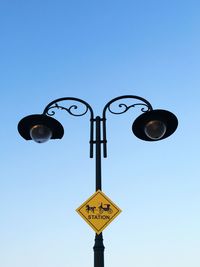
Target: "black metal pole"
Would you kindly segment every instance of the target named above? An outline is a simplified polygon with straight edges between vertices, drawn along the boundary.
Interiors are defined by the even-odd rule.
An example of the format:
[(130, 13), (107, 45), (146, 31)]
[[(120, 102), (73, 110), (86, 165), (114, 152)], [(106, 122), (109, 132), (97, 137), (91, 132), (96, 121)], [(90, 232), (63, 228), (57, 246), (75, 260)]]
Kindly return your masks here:
[(96, 191), (100, 190), (102, 189), (101, 178), (101, 119), (98, 115), (95, 120), (96, 124), (95, 130), (96, 130), (95, 143), (96, 151), (95, 149), (96, 165)]
[[(101, 121), (102, 121), (100, 117), (98, 115), (95, 120), (95, 124), (96, 134), (95, 144), (96, 150), (95, 149), (96, 165), (96, 191), (102, 189), (101, 180)], [(101, 232), (98, 236), (96, 233), (95, 239), (95, 243), (93, 248), (94, 250), (94, 267), (104, 267), (104, 250), (105, 248), (103, 244), (103, 235)]]

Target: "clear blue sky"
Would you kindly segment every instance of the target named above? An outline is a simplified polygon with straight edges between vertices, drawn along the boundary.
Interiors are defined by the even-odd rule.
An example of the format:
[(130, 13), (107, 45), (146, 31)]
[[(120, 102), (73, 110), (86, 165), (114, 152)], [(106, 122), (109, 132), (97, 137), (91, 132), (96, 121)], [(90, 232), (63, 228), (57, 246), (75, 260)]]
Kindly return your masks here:
[(94, 161), (89, 158), (89, 132), (88, 117), (74, 118), (62, 112), (58, 112), (56, 117), (65, 126), (65, 137), (58, 141), (51, 141), (41, 145), (23, 140), (17, 132), (18, 120), (27, 115), (42, 112), (45, 105), (56, 98), (67, 96), (79, 97), (90, 103), (96, 114), (101, 115), (102, 108), (111, 99), (117, 96), (127, 94), (139, 95), (149, 100), (155, 108), (169, 109), (179, 117), (179, 127), (175, 134), (161, 142), (151, 143), (144, 142), (132, 136), (131, 125), (139, 113), (138, 108), (120, 116), (108, 115), (108, 159), (103, 160), (103, 191), (123, 210), (118, 218), (110, 224), (104, 232), (105, 256), (105, 266), (163, 267), (200, 267), (200, 194), (199, 141), (200, 123), (199, 116), (200, 80), (199, 76), (200, 66), (200, 2), (192, 0), (146, 1), (111, 0), (93, 1), (32, 0), (26, 1), (0, 0), (0, 66), (1, 122), (0, 215), (0, 267), (80, 267), (93, 266), (94, 231), (75, 213), (76, 208), (94, 192)]

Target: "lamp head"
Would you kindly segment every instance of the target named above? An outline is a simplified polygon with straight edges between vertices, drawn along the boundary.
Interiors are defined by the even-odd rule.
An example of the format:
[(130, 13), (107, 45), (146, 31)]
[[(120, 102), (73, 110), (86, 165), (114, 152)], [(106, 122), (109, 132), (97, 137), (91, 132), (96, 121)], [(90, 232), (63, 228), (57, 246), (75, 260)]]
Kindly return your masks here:
[(34, 115), (30, 115), (25, 117), (21, 120), (20, 121), (18, 125), (18, 130), (21, 136), (26, 140), (33, 140), (38, 143), (43, 143), (49, 140), (50, 139), (60, 139), (63, 137), (64, 131), (63, 126), (55, 119), (51, 117), (41, 114), (36, 114)]
[(148, 111), (139, 116), (134, 122), (132, 126), (132, 130), (135, 135), (140, 139), (147, 141), (156, 141), (164, 139), (174, 133), (178, 125), (178, 120), (176, 116), (172, 113), (168, 111), (164, 110), (162, 110), (156, 109), (158, 110), (154, 110)]

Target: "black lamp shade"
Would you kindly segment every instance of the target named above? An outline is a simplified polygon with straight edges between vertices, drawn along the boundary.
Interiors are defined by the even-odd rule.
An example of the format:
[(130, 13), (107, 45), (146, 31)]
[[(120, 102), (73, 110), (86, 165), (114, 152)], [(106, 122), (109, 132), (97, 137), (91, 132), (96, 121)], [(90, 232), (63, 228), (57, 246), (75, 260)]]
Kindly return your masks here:
[[(147, 141), (158, 141), (164, 139), (168, 137), (175, 132), (176, 129), (178, 125), (178, 120), (176, 116), (172, 113), (168, 111), (164, 110), (156, 109), (158, 110), (154, 110), (148, 111), (137, 117), (132, 126), (132, 130), (136, 137), (138, 137), (140, 139)], [(164, 123), (166, 127), (166, 131), (165, 133), (161, 138), (157, 139), (152, 139), (146, 135), (145, 130), (145, 126), (151, 121), (160, 121)]]
[(38, 125), (44, 125), (49, 128), (52, 132), (52, 136), (51, 139), (60, 139), (63, 137), (64, 133), (64, 129), (60, 122), (53, 118), (42, 114), (33, 114), (35, 115), (31, 115), (27, 116), (20, 120), (19, 124), (18, 125), (18, 130), (21, 136), (26, 140), (30, 140), (32, 139), (30, 135), (30, 130), (33, 126)]

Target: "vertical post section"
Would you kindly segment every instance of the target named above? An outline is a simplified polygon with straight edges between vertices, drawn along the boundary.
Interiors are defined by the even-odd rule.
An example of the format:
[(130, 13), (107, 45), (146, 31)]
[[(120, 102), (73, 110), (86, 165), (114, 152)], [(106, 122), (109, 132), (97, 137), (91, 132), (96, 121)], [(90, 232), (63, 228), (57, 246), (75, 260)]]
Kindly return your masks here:
[(94, 139), (94, 120), (92, 117), (90, 120), (90, 158), (94, 158), (93, 157), (94, 152), (93, 154)]
[[(95, 152), (96, 160), (96, 191), (102, 189), (101, 178), (101, 135), (101, 119), (98, 115), (95, 120), (96, 124), (95, 123), (96, 137), (95, 144), (96, 148)], [(94, 267), (104, 267), (104, 250), (105, 248), (103, 244), (103, 236), (101, 232), (98, 236), (96, 233), (95, 239), (95, 243), (93, 248), (94, 250)]]
[(103, 117), (103, 152), (104, 158), (107, 158), (107, 144), (106, 129), (106, 119), (107, 118)]
[(95, 244), (93, 248), (94, 250), (94, 267), (104, 267), (104, 250), (105, 248), (103, 244), (103, 236), (101, 232), (98, 236), (96, 233), (95, 240)]
[(96, 191), (100, 190), (102, 189), (101, 174), (101, 119), (100, 117), (96, 117), (96, 121), (95, 119), (96, 125), (96, 138), (95, 142), (96, 150), (96, 168)]

